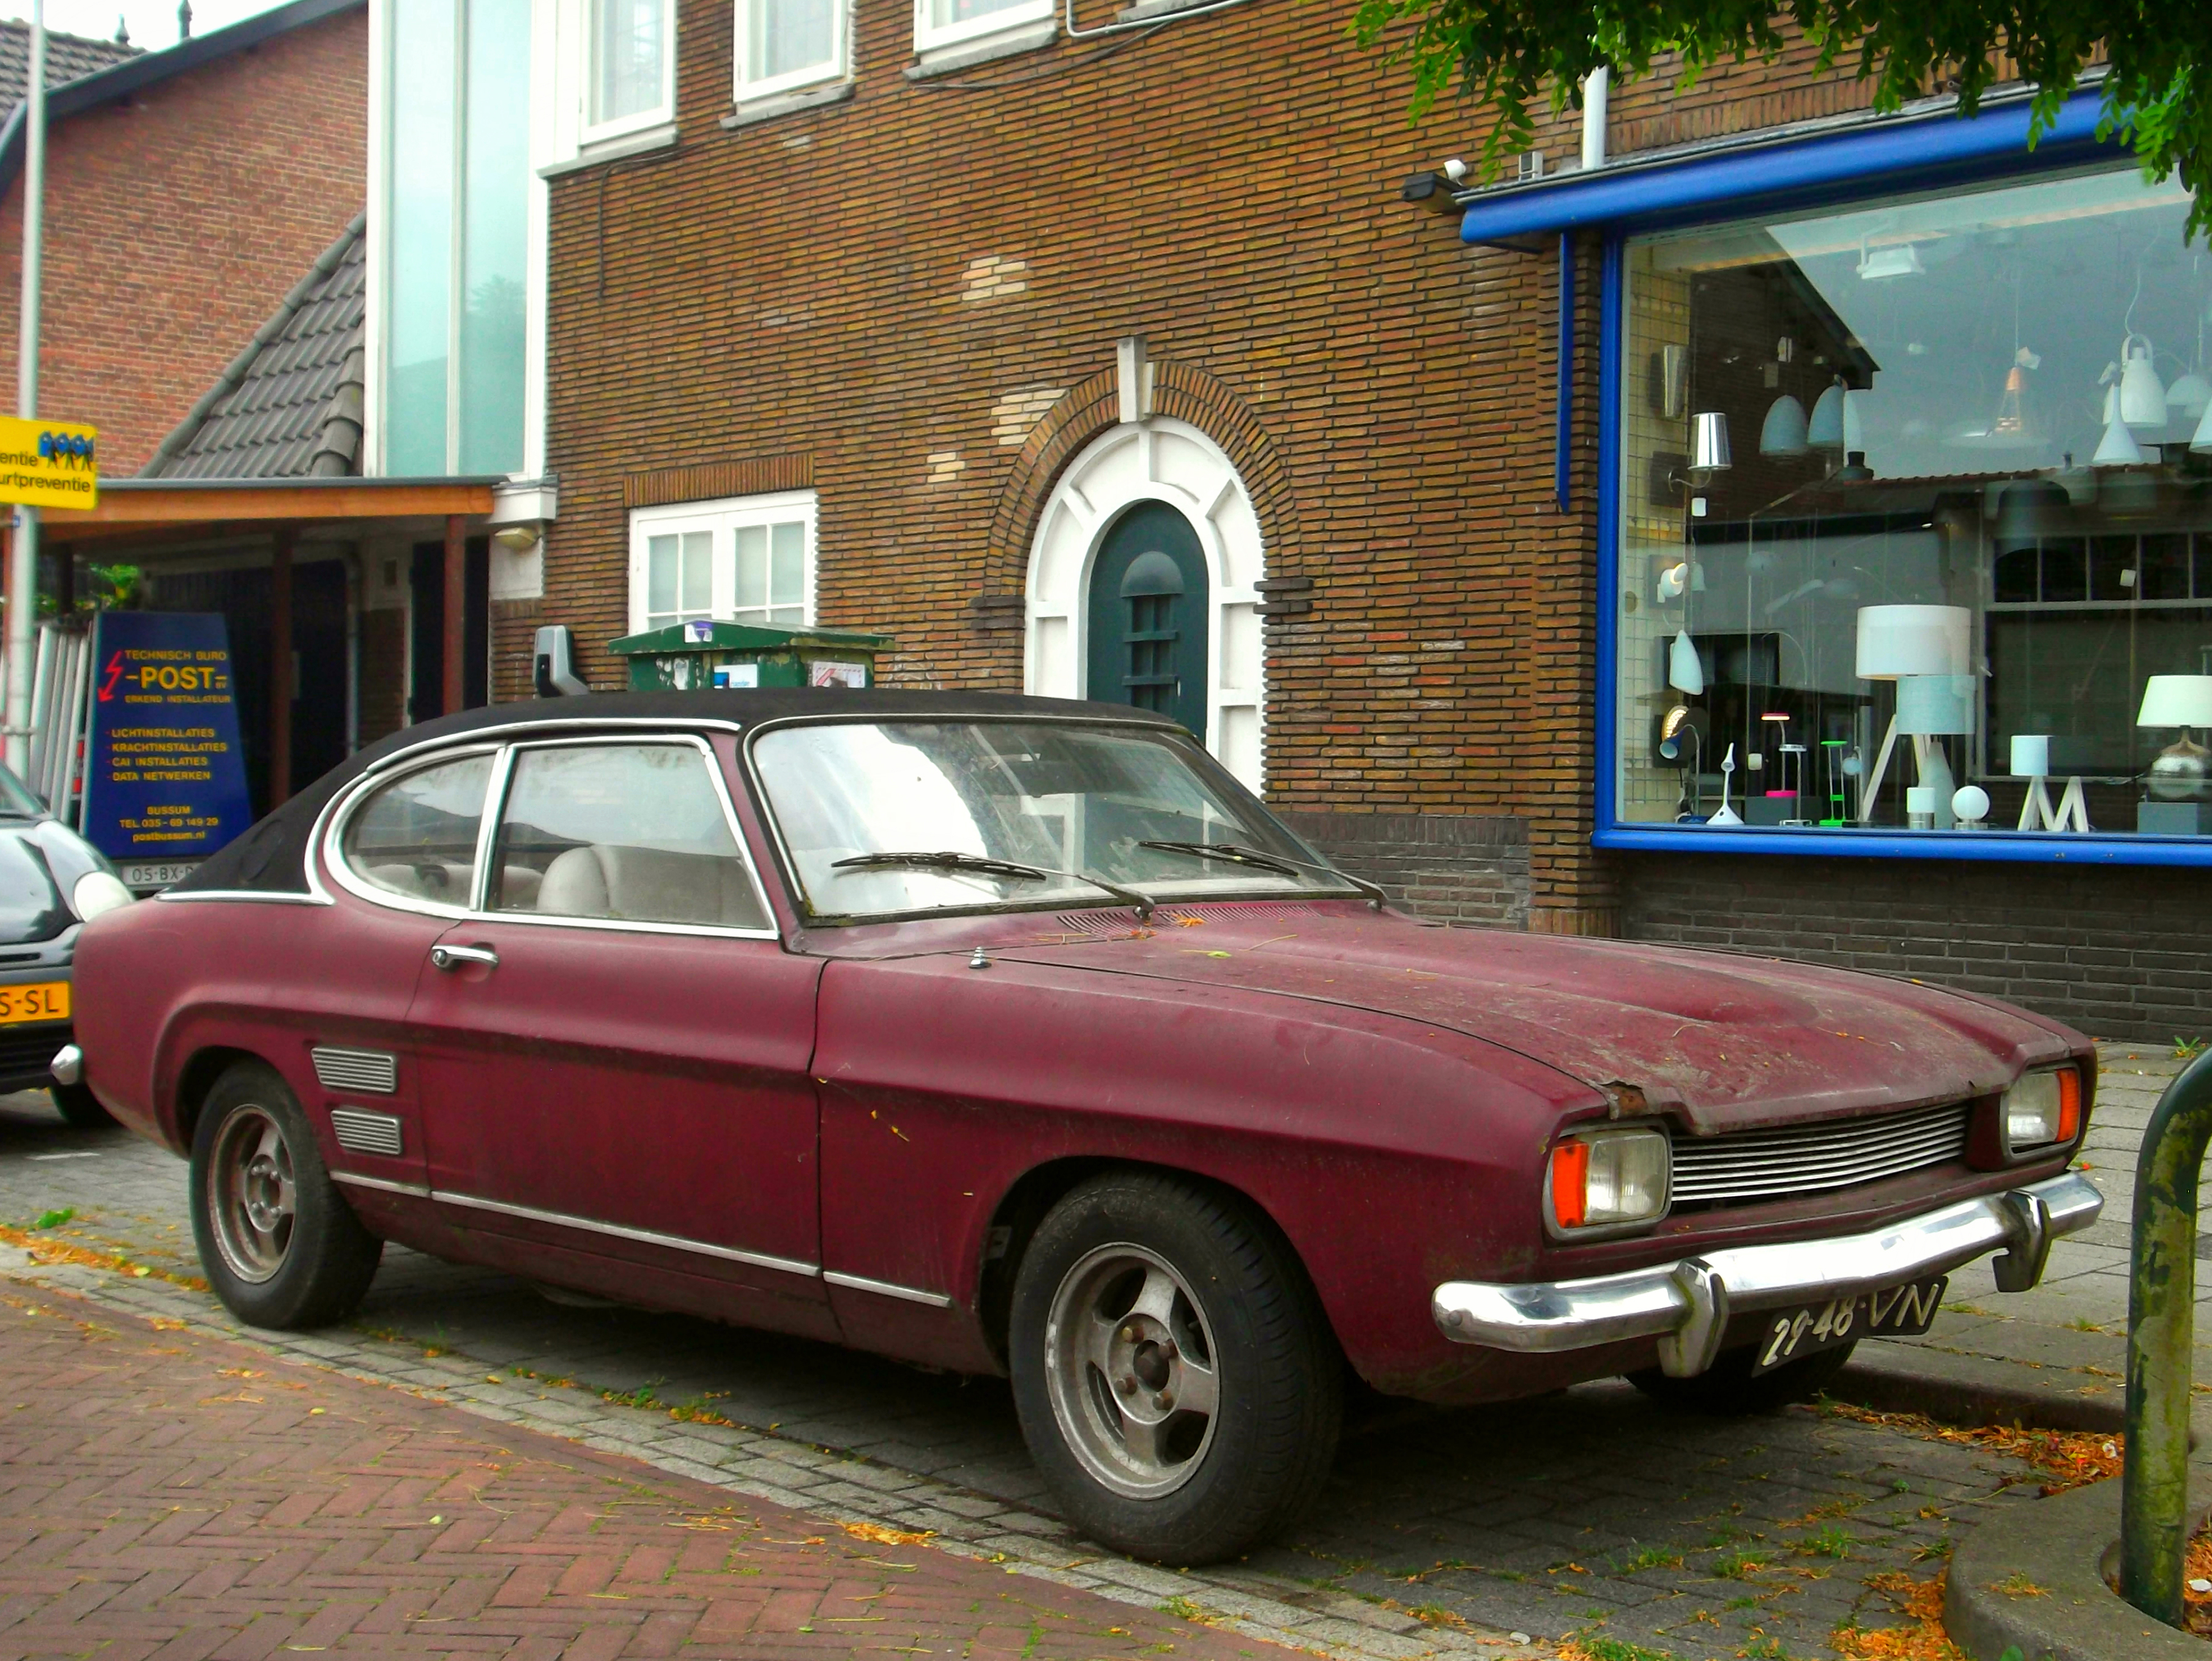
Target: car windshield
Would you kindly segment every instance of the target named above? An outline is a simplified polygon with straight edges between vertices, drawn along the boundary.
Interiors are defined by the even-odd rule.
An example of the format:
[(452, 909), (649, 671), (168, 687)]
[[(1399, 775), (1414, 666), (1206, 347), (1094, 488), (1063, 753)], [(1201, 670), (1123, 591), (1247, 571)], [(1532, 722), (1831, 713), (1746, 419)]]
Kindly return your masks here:
[(765, 732), (753, 743), (754, 762), (810, 912), (819, 917), (858, 917), (1017, 906), (1044, 908), (1127, 903), (1131, 890), (1151, 900), (1352, 892), (1346, 877), (1316, 865), (1317, 858), (1193, 744), (1170, 732), (1089, 723), (1039, 721), (843, 722), (799, 725)]

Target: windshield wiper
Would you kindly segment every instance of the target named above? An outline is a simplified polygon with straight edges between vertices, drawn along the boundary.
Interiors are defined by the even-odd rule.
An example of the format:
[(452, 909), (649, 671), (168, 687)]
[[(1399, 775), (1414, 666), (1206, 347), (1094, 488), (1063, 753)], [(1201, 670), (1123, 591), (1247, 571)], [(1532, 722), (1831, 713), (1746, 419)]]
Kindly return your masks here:
[(1138, 842), (1137, 846), (1183, 853), (1199, 858), (1214, 858), (1291, 876), (1306, 870), (1340, 879), (1367, 898), (1371, 909), (1379, 912), (1389, 898), (1382, 887), (1332, 866), (1297, 859), (1285, 855), (1254, 850), (1235, 843), (1209, 843), (1148, 840)]
[(832, 869), (905, 867), (970, 872), (1021, 880), (1043, 881), (1056, 877), (1086, 883), (1133, 906), (1139, 921), (1148, 921), (1157, 902), (1138, 891), (1085, 872), (1059, 870), (986, 857), (953, 852), (879, 852), (832, 861)]

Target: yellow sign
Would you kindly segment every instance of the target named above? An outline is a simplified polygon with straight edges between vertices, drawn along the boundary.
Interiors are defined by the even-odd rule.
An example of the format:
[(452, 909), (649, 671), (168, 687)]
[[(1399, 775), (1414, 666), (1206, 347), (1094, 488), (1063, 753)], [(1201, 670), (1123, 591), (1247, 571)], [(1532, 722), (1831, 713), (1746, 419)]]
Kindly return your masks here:
[(98, 469), (95, 428), (86, 424), (0, 417), (0, 501), (65, 509), (89, 510), (97, 505)]

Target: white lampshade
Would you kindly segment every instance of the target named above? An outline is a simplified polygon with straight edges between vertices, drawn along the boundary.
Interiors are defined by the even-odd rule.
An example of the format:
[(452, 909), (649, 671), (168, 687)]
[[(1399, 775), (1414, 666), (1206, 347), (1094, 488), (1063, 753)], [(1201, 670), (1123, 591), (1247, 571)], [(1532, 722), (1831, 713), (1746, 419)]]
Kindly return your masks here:
[(2105, 432), (2091, 464), (2096, 466), (2118, 466), (2139, 464), (2145, 460), (2144, 454), (2133, 433), (2123, 420), (2118, 407), (2120, 402), (2116, 387), (2113, 395), (2107, 397), (2108, 417)]
[(1694, 470), (1717, 471), (1729, 469), (1733, 464), (1726, 414), (1717, 411), (1698, 412), (1693, 418), (1693, 447), (1692, 466)]
[(2190, 447), (2194, 453), (2212, 453), (2212, 405), (2209, 405), (2191, 441)]
[(2142, 727), (2168, 728), (2212, 727), (2212, 675), (2154, 675), (2148, 678), (2136, 724)]
[(1809, 447), (1836, 451), (1845, 448), (1844, 416), (1845, 386), (1839, 379), (1831, 384), (1817, 398), (1808, 419), (1807, 441)]
[(2014, 777), (2032, 778), (2047, 777), (2050, 773), (2050, 735), (2016, 735), (2010, 739), (2010, 773)]
[(1795, 458), (1805, 454), (1808, 449), (1808, 419), (1803, 407), (1795, 397), (1785, 392), (1772, 403), (1762, 423), (1759, 448), (1763, 458)]
[(1896, 715), (1898, 731), (1908, 735), (1931, 736), (1970, 734), (1973, 730), (1973, 677), (1969, 675), (1914, 675), (1898, 678)]
[(1971, 612), (1966, 608), (1919, 604), (1868, 606), (1858, 609), (1856, 675), (1861, 680), (1895, 679), (1910, 676), (1964, 676), (1970, 670)]
[(1669, 650), (1669, 684), (1688, 696), (1704, 693), (1705, 684), (1701, 663), (1694, 643), (1684, 630), (1678, 633)]
[(2120, 418), (2131, 427), (2154, 428), (2164, 427), (2167, 420), (2166, 388), (2155, 372), (2152, 343), (2142, 336), (2131, 336), (2124, 344), (2118, 396)]
[(2166, 400), (2169, 419), (2179, 418), (2194, 420), (2201, 416), (2209, 405), (2212, 405), (2212, 382), (2195, 368), (2186, 372), (2166, 389)]
[(1973, 823), (1985, 820), (1990, 808), (1990, 799), (1986, 791), (1978, 785), (1968, 785), (1957, 789), (1952, 798), (1952, 809), (1954, 817), (1959, 821)]

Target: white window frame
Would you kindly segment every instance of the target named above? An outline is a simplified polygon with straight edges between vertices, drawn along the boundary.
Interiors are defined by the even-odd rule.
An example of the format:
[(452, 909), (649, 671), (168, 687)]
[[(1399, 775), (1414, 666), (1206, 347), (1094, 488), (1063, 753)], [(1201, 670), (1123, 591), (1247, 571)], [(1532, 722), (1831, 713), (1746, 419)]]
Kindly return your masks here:
[(647, 627), (649, 596), (649, 543), (652, 536), (706, 530), (713, 535), (710, 615), (719, 621), (735, 621), (736, 605), (736, 534), (738, 530), (799, 520), (804, 525), (802, 620), (798, 627), (815, 627), (817, 615), (817, 500), (815, 491), (808, 490), (675, 504), (634, 510), (630, 517), (629, 570), (629, 633), (643, 633)]
[(1040, 21), (1057, 18), (1056, 0), (1030, 0), (968, 21), (937, 27), (931, 23), (932, 0), (915, 0), (914, 23), (915, 49), (917, 54), (925, 54), (1030, 28)]
[(675, 0), (657, 0), (663, 12), (659, 100), (647, 109), (604, 122), (593, 122), (593, 107), (599, 81), (597, 59), (600, 36), (597, 27), (599, 0), (577, 0), (580, 16), (580, 142), (585, 150), (611, 140), (669, 124), (674, 118), (673, 92), (678, 8)]
[(831, 51), (826, 62), (779, 76), (753, 78), (749, 60), (752, 39), (751, 15), (763, 0), (733, 0), (733, 102), (741, 106), (796, 90), (847, 80), (850, 76), (851, 0), (831, 0)]

